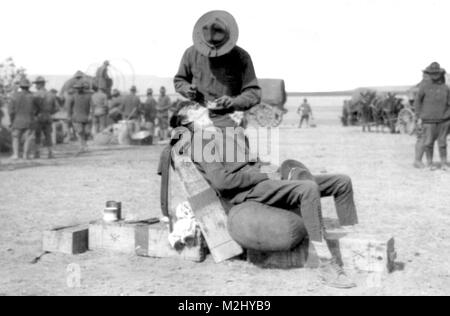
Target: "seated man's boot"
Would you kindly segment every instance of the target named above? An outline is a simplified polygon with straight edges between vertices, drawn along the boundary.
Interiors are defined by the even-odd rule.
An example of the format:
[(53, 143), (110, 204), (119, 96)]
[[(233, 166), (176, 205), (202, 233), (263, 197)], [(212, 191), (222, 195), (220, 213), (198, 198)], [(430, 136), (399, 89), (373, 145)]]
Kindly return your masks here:
[(349, 289), (357, 287), (357, 284), (350, 279), (347, 275), (343, 268), (337, 263), (337, 259), (334, 258), (326, 262), (321, 262), (319, 269), (320, 271), (320, 278), (324, 284), (330, 287), (341, 289)]

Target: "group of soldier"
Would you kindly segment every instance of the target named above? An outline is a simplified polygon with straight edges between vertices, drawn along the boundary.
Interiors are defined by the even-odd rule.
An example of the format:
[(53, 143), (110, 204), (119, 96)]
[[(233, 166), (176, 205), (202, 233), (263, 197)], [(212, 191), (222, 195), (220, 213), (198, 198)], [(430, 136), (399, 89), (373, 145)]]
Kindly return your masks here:
[[(66, 132), (79, 140), (80, 144), (78, 155), (87, 151), (87, 141), (110, 126), (122, 120), (134, 120), (137, 124), (154, 133), (155, 127), (158, 127), (158, 136), (162, 141), (169, 136), (169, 112), (172, 105), (171, 98), (167, 96), (165, 87), (161, 87), (158, 100), (153, 97), (153, 89), (148, 89), (144, 103), (137, 94), (137, 88), (132, 86), (129, 93), (122, 95), (120, 91), (116, 89), (111, 91), (111, 82), (106, 75), (106, 80), (102, 80), (103, 74), (107, 74), (109, 63), (105, 62), (97, 72), (97, 77), (93, 80), (88, 80), (85, 74), (79, 71), (64, 86), (59, 94), (55, 89), (47, 90), (45, 77), (39, 76), (32, 82), (26, 78), (22, 78), (17, 84), (17, 91), (10, 94), (5, 104), (9, 115), (12, 140), (12, 160), (40, 158), (42, 147), (47, 148), (47, 156), (50, 160), (55, 157), (52, 149), (54, 141), (53, 132), (54, 115), (61, 112)], [(35, 89), (31, 91), (33, 84)]]
[[(22, 155), (24, 159), (29, 159), (33, 157), (40, 158), (40, 149), (41, 145), (47, 148), (48, 152), (48, 158), (53, 158), (52, 143), (52, 115), (56, 113), (59, 109), (57, 95), (57, 91), (53, 90), (47, 91), (45, 79), (41, 77), (37, 77), (34, 83), (23, 77), (18, 84), (19, 91), (13, 93), (7, 101), (12, 138), (13, 160), (17, 160)], [(31, 93), (31, 85), (35, 85), (36, 91)]]

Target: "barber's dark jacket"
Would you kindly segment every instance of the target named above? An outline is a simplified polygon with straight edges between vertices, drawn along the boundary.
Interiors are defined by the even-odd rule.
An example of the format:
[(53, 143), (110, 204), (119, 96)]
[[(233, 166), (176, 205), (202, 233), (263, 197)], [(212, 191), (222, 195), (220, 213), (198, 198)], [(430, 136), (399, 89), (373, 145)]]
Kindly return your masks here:
[(34, 96), (32, 92), (26, 91), (21, 91), (16, 93), (12, 96), (11, 101), (9, 105), (9, 113), (11, 120), (13, 129), (32, 129), (36, 127), (36, 120), (38, 115), (40, 111), (40, 103), (39, 99)]
[(182, 59), (178, 72), (175, 77), (174, 82), (176, 91), (187, 98), (190, 85), (195, 85), (200, 95), (198, 102), (203, 103), (209, 101), (213, 101), (223, 96), (229, 96), (235, 98), (231, 108), (221, 113), (210, 115), (216, 126), (220, 127), (235, 126), (228, 114), (238, 111), (246, 111), (261, 102), (261, 92), (250, 55), (243, 49), (237, 46), (229, 53), (221, 57), (211, 58), (202, 55), (192, 45), (185, 53)]
[(435, 83), (428, 79), (421, 84), (419, 90), (415, 103), (415, 108), (417, 117), (423, 120), (423, 123), (439, 123), (444, 121), (450, 119), (450, 88), (444, 83)]

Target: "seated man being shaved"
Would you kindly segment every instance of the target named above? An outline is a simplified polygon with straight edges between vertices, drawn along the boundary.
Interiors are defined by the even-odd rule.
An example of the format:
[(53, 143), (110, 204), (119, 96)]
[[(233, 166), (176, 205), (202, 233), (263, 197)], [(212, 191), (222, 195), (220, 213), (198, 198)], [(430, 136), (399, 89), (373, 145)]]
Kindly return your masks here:
[[(351, 288), (356, 286), (338, 263), (338, 259), (334, 256), (327, 245), (327, 233), (323, 224), (321, 208), (321, 197), (334, 196), (339, 220), (342, 226), (351, 226), (358, 223), (357, 214), (353, 197), (352, 181), (349, 177), (341, 175), (324, 175), (314, 176), (300, 163), (290, 159), (282, 165), (282, 180), (271, 179), (268, 174), (261, 172), (257, 162), (245, 161), (227, 161), (219, 156), (219, 160), (203, 159), (198, 153), (199, 148), (191, 148), (192, 159), (200, 172), (222, 199), (234, 206), (248, 201), (252, 201), (279, 208), (293, 211), (302, 217), (310, 239), (321, 258), (320, 275), (325, 283), (330, 286), (340, 288)], [(189, 146), (198, 146), (195, 138), (206, 130), (210, 130), (215, 128), (208, 114), (208, 109), (196, 103), (190, 102), (182, 102), (171, 120), (172, 127), (185, 131), (184, 135), (188, 135)], [(215, 138), (202, 140), (202, 144), (210, 149), (212, 143), (217, 143), (214, 149), (220, 152), (224, 144)], [(183, 138), (177, 144), (175, 138), (172, 143), (175, 147), (175, 152), (185, 147), (186, 142)]]

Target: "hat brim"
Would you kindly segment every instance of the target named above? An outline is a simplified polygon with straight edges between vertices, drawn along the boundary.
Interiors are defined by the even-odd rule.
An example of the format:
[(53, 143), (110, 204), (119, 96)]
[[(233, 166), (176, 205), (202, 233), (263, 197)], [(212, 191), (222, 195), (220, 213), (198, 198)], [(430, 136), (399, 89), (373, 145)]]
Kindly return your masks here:
[[(203, 15), (197, 22), (194, 28), (193, 35), (193, 39), (194, 45), (198, 52), (207, 57), (213, 58), (222, 56), (227, 54), (236, 47), (238, 41), (239, 35), (239, 28), (237, 23), (233, 16), (229, 13), (225, 11), (212, 11)], [(203, 35), (203, 27), (214, 19), (218, 19), (217, 18), (225, 22), (228, 28), (229, 32), (229, 39), (225, 44), (218, 48), (212, 47), (205, 42)]]
[(295, 177), (295, 180), (314, 180), (314, 177), (306, 166), (302, 163), (298, 161), (294, 160), (287, 160), (282, 164), (279, 171), (281, 175), (282, 180), (288, 180), (292, 170), (296, 168), (296, 172), (295, 176), (301, 176), (299, 177)]
[(424, 73), (427, 74), (431, 75), (436, 74), (441, 74), (446, 73), (446, 70), (441, 68), (442, 69), (436, 70), (432, 70), (432, 71), (428, 69), (423, 70)]

